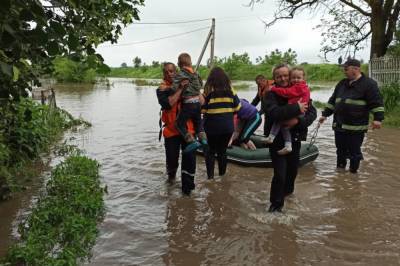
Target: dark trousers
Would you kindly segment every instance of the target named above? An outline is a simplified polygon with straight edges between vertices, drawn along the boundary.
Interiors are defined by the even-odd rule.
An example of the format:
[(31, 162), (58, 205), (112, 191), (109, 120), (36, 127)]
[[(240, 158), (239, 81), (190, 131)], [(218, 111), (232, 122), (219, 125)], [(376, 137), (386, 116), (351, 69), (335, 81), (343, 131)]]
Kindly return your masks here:
[(295, 181), (298, 171), (300, 154), (301, 142), (295, 140), (292, 144), (292, 152), (286, 155), (278, 155), (277, 151), (281, 149), (283, 145), (283, 140), (279, 135), (280, 141), (277, 143), (281, 145), (273, 145), (269, 148), (271, 156), (274, 172), (271, 185), (270, 198), (271, 205), (278, 207), (282, 207), (284, 204), (284, 200), (285, 196), (290, 194), (294, 192)]
[(219, 172), (219, 175), (224, 175), (226, 171), (227, 163), (227, 156), (226, 152), (228, 144), (232, 135), (232, 133), (228, 134), (212, 135), (207, 135), (208, 140), (209, 150), (205, 157), (207, 173), (209, 179), (214, 177), (215, 155), (217, 155), (217, 159)]
[(177, 117), (176, 122), (176, 128), (184, 138), (188, 133), (187, 126), (187, 122), (190, 118), (192, 120), (195, 130), (197, 134), (204, 131), (203, 128), (201, 118), (201, 105), (198, 101), (197, 103), (183, 103), (181, 104), (181, 108)]
[(350, 159), (350, 170), (355, 172), (359, 169), (360, 161), (364, 158), (361, 151), (361, 147), (364, 139), (365, 133), (363, 132), (347, 132), (335, 131), (335, 143), (337, 150), (337, 167), (345, 168), (347, 163), (347, 159)]
[[(180, 149), (184, 149), (187, 145), (182, 136), (172, 136), (174, 137), (165, 138), (166, 165), (167, 169), (167, 173), (169, 178), (175, 178), (176, 174), (179, 164), (179, 159)], [(181, 176), (182, 186), (182, 191), (187, 194), (195, 188), (194, 179), (196, 168), (196, 157), (195, 152), (188, 153), (182, 154)]]
[(242, 143), (247, 143), (250, 139), (250, 138), (260, 125), (262, 121), (261, 117), (257, 112), (257, 114), (253, 119), (247, 120), (240, 134), (239, 138), (239, 142)]

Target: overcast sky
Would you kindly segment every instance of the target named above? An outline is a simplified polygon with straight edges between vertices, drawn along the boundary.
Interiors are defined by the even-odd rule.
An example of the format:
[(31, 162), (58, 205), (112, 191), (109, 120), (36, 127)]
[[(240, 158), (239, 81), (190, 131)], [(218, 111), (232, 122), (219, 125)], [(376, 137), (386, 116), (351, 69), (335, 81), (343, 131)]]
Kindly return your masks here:
[[(321, 32), (315, 28), (321, 17), (317, 15), (303, 14), (291, 20), (283, 20), (266, 30), (262, 20), (267, 21), (271, 19), (275, 10), (275, 0), (265, 0), (263, 4), (257, 4), (253, 9), (245, 5), (250, 2), (246, 0), (154, 0), (147, 0), (144, 7), (139, 7), (141, 22), (167, 22), (182, 21), (215, 17), (216, 23), (215, 55), (219, 57), (229, 56), (230, 54), (248, 52), (253, 62), (257, 56), (262, 56), (277, 48), (284, 51), (292, 47), (298, 54), (298, 62), (322, 63), (321, 42)], [(187, 52), (191, 54), (194, 62), (196, 62), (208, 33), (208, 29), (173, 38), (146, 43), (129, 45), (121, 45), (129, 43), (145, 41), (186, 32), (211, 25), (211, 21), (206, 21), (187, 24), (165, 25), (131, 25), (124, 29), (119, 41), (120, 46), (112, 46), (105, 44), (98, 47), (98, 51), (104, 56), (105, 62), (111, 66), (119, 66), (124, 62), (132, 66), (132, 59), (138, 55), (143, 61), (150, 65), (152, 61), (171, 61), (176, 63), (178, 54), (182, 52)], [(369, 47), (358, 53), (356, 57), (365, 59), (369, 58)], [(331, 54), (328, 58), (332, 63), (336, 63), (340, 54)], [(208, 49), (202, 62), (205, 63), (210, 54)]]

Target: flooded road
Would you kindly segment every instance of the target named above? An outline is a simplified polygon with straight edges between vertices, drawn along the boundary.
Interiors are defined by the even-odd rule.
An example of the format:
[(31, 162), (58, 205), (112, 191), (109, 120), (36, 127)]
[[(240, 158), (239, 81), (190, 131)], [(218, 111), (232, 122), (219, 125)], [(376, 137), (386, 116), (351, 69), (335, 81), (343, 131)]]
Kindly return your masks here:
[[(158, 142), (158, 117), (159, 107), (155, 94), (155, 88), (137, 87), (128, 79), (110, 79), (112, 86), (96, 85), (92, 88), (61, 86), (57, 88), (57, 104), (76, 116), (80, 116), (92, 123), (93, 127), (83, 132), (70, 133), (74, 143), (100, 162), (102, 182), (108, 186), (108, 194), (105, 198), (107, 213), (103, 223), (89, 265), (400, 265), (400, 199), (398, 195), (400, 188), (399, 168), (400, 162), (400, 130), (385, 128), (379, 131), (369, 132), (363, 147), (365, 157), (358, 175), (336, 170), (336, 156), (330, 120), (321, 127), (317, 141), (321, 154), (314, 162), (301, 168), (297, 180), (295, 194), (287, 199), (283, 214), (270, 214), (266, 212), (268, 201), (272, 169), (247, 168), (229, 164), (226, 176), (207, 181), (203, 157), (197, 157), (196, 189), (190, 198), (181, 195), (179, 182), (171, 187), (166, 184), (163, 142)], [(239, 97), (251, 100), (256, 93), (255, 86), (248, 90), (238, 91)], [(317, 100), (324, 101), (330, 96), (330, 91), (320, 92), (311, 95)]]

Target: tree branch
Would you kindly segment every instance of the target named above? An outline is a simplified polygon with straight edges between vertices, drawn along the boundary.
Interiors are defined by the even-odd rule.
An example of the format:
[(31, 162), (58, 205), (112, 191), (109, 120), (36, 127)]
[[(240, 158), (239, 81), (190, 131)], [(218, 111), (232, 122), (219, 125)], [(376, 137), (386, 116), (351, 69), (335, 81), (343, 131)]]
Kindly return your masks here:
[(369, 16), (371, 16), (371, 12), (368, 12), (353, 3), (352, 0), (348, 1), (344, 0), (339, 0), (339, 1), (348, 6), (358, 11), (365, 16), (371, 17)]
[(293, 19), (293, 18), (297, 11), (303, 7), (308, 6), (310, 7), (314, 5), (318, 4), (319, 0), (314, 0), (303, 2), (303, 0), (286, 0), (281, 2), (281, 6), (282, 5), (286, 2), (290, 4), (290, 5), (281, 9), (276, 13), (275, 12), (274, 18), (272, 21), (268, 22), (263, 21), (267, 28), (275, 24), (278, 20), (287, 19)]
[(396, 30), (397, 23), (399, 18), (400, 10), (400, 0), (397, 0), (393, 8), (393, 10), (390, 16), (388, 22), (388, 26), (385, 35), (385, 43), (387, 46), (392, 42), (394, 33)]

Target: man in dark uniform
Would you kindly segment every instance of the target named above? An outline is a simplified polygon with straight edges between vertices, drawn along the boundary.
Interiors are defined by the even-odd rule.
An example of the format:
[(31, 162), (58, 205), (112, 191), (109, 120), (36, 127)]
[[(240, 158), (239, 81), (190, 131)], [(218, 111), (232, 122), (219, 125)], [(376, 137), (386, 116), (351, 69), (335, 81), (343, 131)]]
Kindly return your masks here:
[(366, 77), (360, 70), (361, 65), (359, 60), (353, 59), (348, 59), (344, 65), (344, 71), (346, 78), (340, 81), (337, 85), (328, 103), (319, 120), (320, 124), (324, 122), (328, 116), (334, 114), (333, 125), (333, 129), (335, 132), (335, 142), (337, 150), (337, 167), (345, 169), (347, 163), (347, 159), (350, 159), (350, 172), (357, 173), (360, 163), (363, 158), (361, 147), (365, 133), (368, 129), (369, 117), (369, 113), (373, 113), (373, 121), (371, 125), (372, 129), (380, 129), (384, 116), (384, 112), (383, 101), (376, 82), (370, 78)]
[[(277, 151), (284, 147), (284, 140), (281, 131), (269, 148), (271, 156), (274, 172), (271, 185), (270, 198), (270, 203), (269, 212), (280, 212), (284, 204), (284, 198), (294, 192), (295, 180), (298, 172), (301, 143), (302, 140), (306, 140), (307, 133), (307, 129), (317, 117), (316, 109), (312, 105), (311, 101), (307, 104), (299, 102), (295, 104), (287, 104), (287, 99), (280, 96), (273, 92), (269, 91), (263, 96), (263, 107), (267, 117), (266, 124), (267, 136), (274, 122), (285, 122), (286, 127), (290, 128), (292, 139), (292, 152), (286, 155), (278, 155)], [(289, 67), (285, 64), (277, 65), (273, 70), (273, 78), (276, 85), (280, 87), (289, 87)]]

